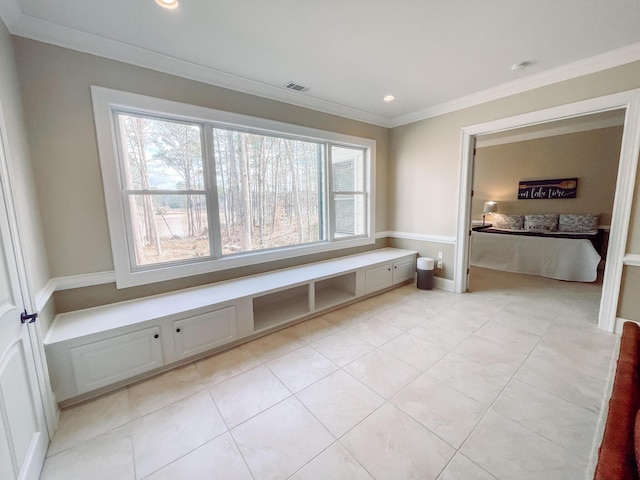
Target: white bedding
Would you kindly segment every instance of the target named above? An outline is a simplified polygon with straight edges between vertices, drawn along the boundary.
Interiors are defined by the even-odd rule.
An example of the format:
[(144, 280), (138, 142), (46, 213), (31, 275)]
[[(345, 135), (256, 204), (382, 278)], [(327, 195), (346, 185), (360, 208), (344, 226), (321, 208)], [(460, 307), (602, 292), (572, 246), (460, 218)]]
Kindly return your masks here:
[(487, 233), (474, 231), (471, 237), (470, 264), (474, 266), (519, 273), (532, 274), (560, 280), (588, 282), (594, 282), (597, 277), (597, 267), (601, 258), (589, 239), (571, 239)]

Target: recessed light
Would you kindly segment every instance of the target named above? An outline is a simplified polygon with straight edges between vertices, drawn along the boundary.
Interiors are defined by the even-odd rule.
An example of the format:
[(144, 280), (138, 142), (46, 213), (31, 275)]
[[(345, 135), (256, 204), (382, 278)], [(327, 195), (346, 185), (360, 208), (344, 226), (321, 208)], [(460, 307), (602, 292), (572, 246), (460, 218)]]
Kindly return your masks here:
[(383, 100), (386, 102), (390, 102), (394, 101), (396, 97), (393, 95), (387, 95), (383, 97)]
[(178, 1), (176, 0), (155, 0), (157, 4), (164, 8), (169, 9), (176, 9), (178, 6)]

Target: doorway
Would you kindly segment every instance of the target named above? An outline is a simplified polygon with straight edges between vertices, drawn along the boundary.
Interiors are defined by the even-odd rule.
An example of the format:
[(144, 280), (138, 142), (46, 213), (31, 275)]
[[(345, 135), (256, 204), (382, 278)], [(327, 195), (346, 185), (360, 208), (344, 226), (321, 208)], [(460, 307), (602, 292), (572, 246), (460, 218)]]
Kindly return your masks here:
[(467, 288), (469, 261), (469, 231), (471, 226), (472, 202), (471, 192), (474, 165), (473, 156), (477, 136), (510, 131), (524, 127), (547, 124), (556, 121), (582, 117), (591, 114), (616, 110), (624, 110), (625, 118), (609, 240), (608, 256), (604, 274), (603, 285), (598, 322), (599, 327), (613, 333), (615, 326), (615, 318), (621, 281), (624, 255), (640, 146), (640, 89), (616, 94), (539, 111), (468, 127), (462, 129), (462, 146), (459, 191), (459, 210), (454, 280), (456, 292), (464, 292)]
[[(561, 248), (565, 262), (559, 264), (532, 260), (538, 257), (528, 248), (523, 247), (511, 236), (483, 235), (473, 232), (470, 250), (470, 272), (468, 286), (469, 291), (490, 290), (492, 285), (499, 285), (501, 276), (496, 273), (501, 270), (542, 275), (576, 282), (576, 297), (589, 298), (590, 314), (596, 322), (601, 298), (602, 281), (619, 161), (625, 110), (613, 110), (491, 134), (477, 136), (473, 172), (472, 222), (473, 230), (482, 230), (482, 223), (493, 227), (500, 214), (514, 215), (585, 214), (598, 214), (598, 234), (575, 241), (530, 239), (538, 254), (545, 258), (549, 255), (558, 255)], [(578, 177), (577, 194), (572, 198), (522, 199), (517, 194), (519, 182), (524, 180), (568, 178)], [(505, 255), (505, 248), (495, 248), (503, 243), (510, 248), (517, 248), (518, 254)], [(492, 206), (497, 212), (484, 213), (485, 205)], [(478, 252), (483, 257), (478, 264)], [(595, 296), (598, 303), (593, 305)], [(543, 269), (548, 273), (537, 272)]]

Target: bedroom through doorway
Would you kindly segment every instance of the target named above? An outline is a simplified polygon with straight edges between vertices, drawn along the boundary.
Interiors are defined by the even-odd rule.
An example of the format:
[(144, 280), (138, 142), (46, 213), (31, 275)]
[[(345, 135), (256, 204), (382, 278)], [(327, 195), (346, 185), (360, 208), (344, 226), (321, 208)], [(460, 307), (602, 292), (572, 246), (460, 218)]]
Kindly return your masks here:
[[(536, 276), (549, 277), (542, 282), (547, 290), (555, 288), (570, 295), (572, 308), (585, 312), (590, 323), (597, 324), (620, 155), (625, 114), (625, 110), (612, 110), (505, 131), (477, 136), (473, 170), (471, 206), (472, 236), (470, 244), (470, 267), (468, 291), (521, 294), (525, 291), (534, 292), (541, 288), (541, 282)], [(558, 214), (562, 214), (561, 230), (567, 230), (566, 222), (575, 219), (594, 220), (593, 214), (597, 214), (597, 234), (584, 233), (592, 228), (578, 227), (582, 232), (573, 240), (545, 238), (537, 232), (538, 238), (524, 238), (511, 235), (492, 236), (493, 228), (510, 227), (504, 222), (536, 218), (555, 219), (556, 225), (552, 229), (557, 230)], [(575, 198), (519, 198), (519, 187), (523, 181), (578, 178)], [(532, 226), (523, 223), (513, 228), (525, 229)], [(562, 258), (566, 261), (549, 261), (553, 258)], [(542, 215), (546, 217), (533, 217), (529, 215)]]
[[(472, 227), (472, 198), (471, 194), (474, 176), (474, 152), (477, 138), (502, 132), (511, 132), (524, 128), (608, 112), (617, 111), (624, 112), (624, 121), (609, 234), (600, 305), (598, 311), (598, 328), (611, 332), (615, 332), (617, 320), (616, 316), (623, 279), (623, 268), (625, 264), (626, 243), (631, 215), (640, 147), (640, 89), (636, 89), (517, 115), (461, 128), (461, 142), (458, 222), (455, 251), (454, 291), (461, 293), (467, 291), (469, 275), (470, 232)], [(572, 179), (579, 183), (579, 176)]]

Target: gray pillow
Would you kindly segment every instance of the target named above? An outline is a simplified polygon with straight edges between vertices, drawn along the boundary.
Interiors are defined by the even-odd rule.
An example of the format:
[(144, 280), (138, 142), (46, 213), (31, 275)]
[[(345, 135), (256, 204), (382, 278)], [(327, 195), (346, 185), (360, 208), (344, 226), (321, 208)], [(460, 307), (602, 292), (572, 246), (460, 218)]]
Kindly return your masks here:
[(524, 220), (524, 226), (525, 230), (534, 231), (545, 231), (552, 232), (558, 230), (558, 214), (544, 214), (542, 215), (525, 215)]
[(497, 228), (503, 229), (522, 230), (524, 223), (524, 218), (522, 215), (518, 215), (502, 214), (494, 213), (493, 215), (492, 222), (493, 226)]
[(592, 232), (598, 230), (599, 214), (559, 214), (559, 231), (570, 232)]

